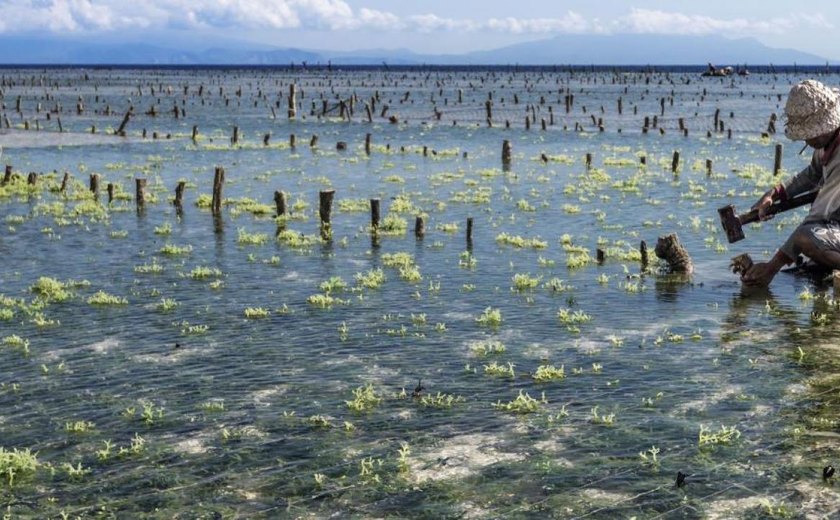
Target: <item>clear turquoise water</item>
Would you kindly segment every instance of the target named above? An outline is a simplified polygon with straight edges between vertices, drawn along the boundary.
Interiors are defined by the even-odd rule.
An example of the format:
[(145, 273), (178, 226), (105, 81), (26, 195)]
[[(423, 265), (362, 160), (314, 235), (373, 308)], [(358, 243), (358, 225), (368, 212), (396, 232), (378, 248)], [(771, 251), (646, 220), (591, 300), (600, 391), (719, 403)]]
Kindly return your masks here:
[[(67, 302), (50, 304), (40, 312), (61, 325), (37, 326), (18, 303), (9, 321), (0, 321), (0, 337), (19, 336), (30, 341), (28, 356), (6, 344), (0, 350), (0, 446), (36, 451), (41, 467), (0, 488), (14, 516), (94, 515), (121, 517), (269, 517), (684, 518), (837, 514), (837, 493), (819, 478), (836, 447), (834, 352), (837, 334), (832, 296), (801, 278), (781, 274), (768, 293), (743, 295), (728, 260), (742, 251), (765, 259), (793, 228), (801, 213), (747, 229), (747, 241), (727, 246), (714, 210), (728, 202), (745, 209), (772, 183), (773, 145), (784, 137), (759, 138), (795, 76), (703, 81), (693, 75), (641, 75), (394, 72), (298, 73), (255, 71), (94, 71), (47, 71), (44, 88), (38, 71), (7, 72), (17, 85), (4, 87), (5, 112), (15, 126), (37, 118), (42, 131), (15, 129), (0, 136), (4, 160), (21, 173), (43, 173), (31, 194), (2, 196), (0, 293), (31, 303), (30, 288), (40, 276), (87, 282)], [(305, 235), (318, 235), (318, 190), (336, 189), (331, 240), (300, 251), (276, 240), (277, 222), (226, 205), (220, 226), (194, 202), (210, 192), (215, 165), (226, 168), (225, 197), (272, 205), (275, 189), (307, 204), (285, 226)], [(692, 256), (697, 270), (688, 282), (641, 271), (637, 261), (614, 258), (569, 270), (561, 236), (595, 256), (596, 246), (630, 250), (675, 231)], [(417, 241), (411, 232), (416, 211), (405, 212), (408, 233), (371, 240), (368, 212), (341, 212), (340, 200), (382, 198), (384, 217), (401, 193), (426, 215), (426, 237)], [(101, 200), (110, 181), (132, 195), (135, 176), (146, 177), (155, 199), (138, 215), (132, 199), (105, 204), (105, 219), (71, 215), (92, 173), (101, 174)], [(377, 92), (403, 122), (366, 122), (358, 103), (352, 123), (310, 115), (311, 101), (356, 93), (362, 101)], [(306, 302), (323, 281), (338, 275), (352, 287), (355, 275), (381, 266), (387, 278), (382, 287), (335, 293), (344, 302), (322, 310)], [(388, 253), (411, 253), (423, 279), (411, 284), (384, 263)], [(459, 396), (452, 408), (425, 407), (410, 395), (420, 378), (425, 393)], [(361, 414), (347, 407), (355, 389), (369, 383), (382, 402)], [(544, 400), (533, 413), (512, 414), (492, 406), (514, 400), (520, 391)], [(698, 445), (701, 426), (719, 432), (722, 424), (741, 433), (729, 443)], [(117, 127), (129, 102), (137, 111), (125, 140), (87, 132)], [(659, 99), (674, 94), (661, 122), (666, 134), (640, 132), (642, 118), (660, 113)], [(287, 84), (292, 78), (303, 92), (297, 121), (285, 118)], [(472, 269), (461, 267), (466, 217), (475, 219)], [(564, 380), (537, 384), (531, 376), (542, 363), (566, 368)], [(545, 249), (518, 248), (497, 242), (500, 233), (545, 240)], [(795, 144), (785, 142), (785, 176), (808, 163)], [(557, 317), (560, 309), (584, 312), (592, 319), (572, 331)], [(189, 182), (181, 218), (168, 201), (178, 180)], [(99, 290), (128, 299), (126, 305), (94, 306), (86, 301)], [(63, 105), (61, 136), (35, 107), (49, 107)], [(502, 341), (505, 352), (481, 357), (470, 346), (487, 339)], [(515, 377), (492, 377), (483, 368), (493, 362), (515, 364)], [(501, 311), (501, 325), (486, 327), (475, 320), (489, 306)], [(707, 135), (716, 107), (733, 135)], [(514, 274), (542, 277), (533, 290), (512, 290)], [(510, 172), (501, 170), (501, 142), (510, 139), (515, 154)], [(268, 235), (264, 245), (241, 245), (238, 230)], [(197, 266), (217, 268), (223, 275), (195, 281), (188, 274)], [(527, 103), (542, 108), (530, 132), (523, 129)], [(66, 170), (76, 182), (65, 196), (52, 192)], [(40, 213), (46, 203), (62, 202), (64, 221)], [(159, 253), (165, 243), (193, 248), (177, 258)], [(485, 124), (484, 101), (493, 91), (494, 128)], [(146, 440), (142, 450), (118, 455), (137, 434)], [(66, 422), (90, 421), (91, 431), (69, 433)], [(555, 111), (555, 126), (539, 130), (549, 103)], [(553, 277), (573, 288), (557, 293), (543, 287)], [(154, 260), (164, 268), (160, 275), (134, 272)], [(141, 139), (142, 129), (172, 134), (172, 139)], [(186, 116), (177, 120), (165, 111), (183, 100)], [(140, 417), (145, 403), (163, 412), (147, 422)], [(246, 307), (270, 310), (267, 318), (247, 319)], [(669, 171), (673, 150), (682, 153), (680, 174)], [(369, 158), (363, 151), (364, 134), (371, 133), (375, 147)], [(564, 114), (566, 88), (576, 95), (573, 111)], [(600, 173), (587, 172), (583, 156), (589, 151)], [(237, 124), (243, 146), (231, 147), (228, 139)], [(484, 202), (461, 202), (481, 190), (491, 193)], [(188, 334), (183, 323), (208, 326), (205, 333)], [(592, 126), (591, 111), (606, 121), (604, 133)], [(179, 306), (165, 313), (156, 307), (163, 297)], [(87, 108), (80, 117), (71, 113), (80, 94)], [(678, 470), (688, 475), (686, 487), (673, 487)], [(684, 118), (690, 136), (677, 135), (678, 117)], [(22, 95), (23, 119), (13, 113), (16, 96)], [(110, 456), (97, 456), (107, 439), (114, 445)], [(200, 127), (198, 145), (188, 139), (193, 125)], [(714, 176), (705, 175), (705, 159), (714, 159)], [(89, 471), (71, 476), (65, 462)], [(623, 97), (624, 115), (615, 114), (616, 97)], [(160, 100), (157, 117), (141, 115)], [(290, 133), (298, 137), (295, 151), (285, 144)], [(115, 115), (91, 114), (109, 104)], [(318, 149), (307, 146), (312, 134), (320, 136)], [(336, 141), (347, 141), (348, 151), (335, 152)], [(454, 234), (436, 227), (457, 222)], [(205, 84), (204, 106), (194, 93)], [(543, 164), (542, 152), (560, 159)], [(267, 131), (274, 146), (261, 146)], [(154, 232), (169, 223), (169, 236)], [(799, 297), (805, 286), (815, 298)]]

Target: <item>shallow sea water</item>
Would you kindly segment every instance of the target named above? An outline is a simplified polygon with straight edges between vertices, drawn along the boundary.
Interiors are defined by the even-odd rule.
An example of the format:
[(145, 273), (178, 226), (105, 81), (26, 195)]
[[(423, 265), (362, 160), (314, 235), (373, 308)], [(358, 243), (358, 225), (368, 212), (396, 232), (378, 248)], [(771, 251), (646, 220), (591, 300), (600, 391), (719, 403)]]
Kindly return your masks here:
[[(783, 176), (793, 175), (811, 158), (779, 133), (762, 139), (771, 113), (782, 114), (785, 93), (800, 76), (755, 74), (747, 78), (701, 79), (695, 74), (478, 71), (99, 70), (4, 70), (3, 162), (14, 166), (15, 181), (0, 189), (0, 311), (0, 448), (37, 451), (38, 467), (0, 480), (3, 503), (12, 517), (317, 518), (829, 518), (840, 513), (840, 495), (821, 469), (837, 462), (838, 328), (832, 289), (781, 273), (768, 291), (744, 295), (728, 261), (740, 252), (767, 259), (801, 219), (803, 209), (745, 229), (746, 241), (727, 245), (715, 209), (729, 203), (746, 210), (772, 183), (774, 144), (784, 143)], [(657, 237), (675, 232), (691, 255), (696, 271), (688, 280), (659, 273), (653, 252)], [(405, 220), (405, 233), (372, 235), (367, 200), (381, 198), (383, 218)], [(224, 205), (220, 219), (195, 203), (211, 193), (215, 165), (225, 167)], [(42, 304), (31, 289), (41, 276), (69, 283), (69, 299)], [(335, 189), (330, 240), (319, 240), (318, 191)], [(346, 282), (329, 309), (308, 302), (334, 276)], [(386, 278), (379, 288), (359, 287), (355, 276), (381, 267)], [(292, 216), (278, 223), (274, 217), (274, 190), (284, 190)], [(136, 177), (148, 179), (146, 209), (137, 212), (133, 196)], [(297, 83), (299, 107), (295, 121), (286, 118), (288, 83)], [(130, 104), (136, 109), (125, 138), (109, 136)], [(564, 369), (564, 378), (540, 383), (533, 376), (545, 364)], [(356, 93), (353, 120), (342, 121), (334, 104)], [(88, 299), (101, 290), (126, 300), (120, 305), (92, 305)], [(179, 180), (188, 182), (181, 215), (169, 201)], [(301, 248), (275, 238), (281, 228), (309, 238)], [(521, 394), (534, 399), (527, 414), (503, 409)], [(641, 239), (649, 245), (652, 269), (643, 272), (636, 255)], [(388, 265), (395, 253), (409, 253), (418, 271)], [(347, 405), (364, 386), (373, 395), (358, 412)], [(502, 168), (501, 149), (505, 138), (514, 146), (511, 168)], [(535, 247), (505, 244), (503, 234), (542, 241)], [(488, 307), (501, 312), (498, 326), (477, 321)], [(99, 203), (87, 189), (90, 174), (100, 175)], [(425, 217), (426, 236), (414, 238), (415, 216)], [(591, 261), (569, 268), (568, 261), (585, 250)], [(643, 119), (656, 115), (658, 127), (642, 135)], [(730, 136), (712, 129), (716, 108)], [(493, 127), (486, 123), (485, 102), (492, 95)], [(363, 104), (378, 94), (370, 124)], [(475, 222), (471, 244), (464, 239), (467, 217)], [(57, 191), (65, 171), (72, 178), (65, 194)], [(245, 198), (268, 207), (255, 216)], [(40, 173), (35, 187), (25, 187), (28, 172)], [(122, 195), (108, 205), (106, 184)], [(673, 151), (680, 151), (680, 168), (670, 171)], [(164, 254), (167, 245), (188, 249), (181, 255)], [(260, 308), (267, 317), (246, 317), (246, 309)], [(596, 247), (607, 252), (604, 264), (595, 263)], [(240, 144), (230, 145), (233, 125), (239, 128)], [(678, 471), (687, 475), (685, 486), (674, 486)], [(370, 156), (363, 149), (367, 132), (373, 141)], [(576, 96), (568, 114), (563, 99)], [(526, 131), (525, 114), (537, 116)], [(327, 98), (330, 114), (318, 117)], [(162, 298), (178, 304), (165, 311)]]

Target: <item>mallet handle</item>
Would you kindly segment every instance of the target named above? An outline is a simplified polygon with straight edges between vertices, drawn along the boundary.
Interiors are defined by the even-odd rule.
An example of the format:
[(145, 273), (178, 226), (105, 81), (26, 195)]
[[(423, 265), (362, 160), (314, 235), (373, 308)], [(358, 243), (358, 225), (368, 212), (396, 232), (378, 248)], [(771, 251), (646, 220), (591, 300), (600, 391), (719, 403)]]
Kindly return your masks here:
[[(812, 203), (817, 197), (819, 190), (809, 192), (781, 201), (776, 201), (765, 211), (765, 215), (773, 215), (803, 206)], [(743, 224), (745, 224), (759, 221), (758, 210), (755, 209), (738, 216), (739, 221)]]

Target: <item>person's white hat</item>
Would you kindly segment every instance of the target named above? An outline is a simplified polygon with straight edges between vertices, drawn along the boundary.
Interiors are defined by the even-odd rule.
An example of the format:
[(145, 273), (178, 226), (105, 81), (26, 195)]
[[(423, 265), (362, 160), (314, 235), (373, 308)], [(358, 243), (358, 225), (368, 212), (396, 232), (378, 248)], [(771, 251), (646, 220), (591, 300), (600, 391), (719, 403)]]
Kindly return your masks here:
[(815, 80), (804, 80), (791, 88), (785, 107), (785, 135), (792, 140), (803, 140), (815, 138), (840, 128), (840, 96), (836, 90), (830, 88)]

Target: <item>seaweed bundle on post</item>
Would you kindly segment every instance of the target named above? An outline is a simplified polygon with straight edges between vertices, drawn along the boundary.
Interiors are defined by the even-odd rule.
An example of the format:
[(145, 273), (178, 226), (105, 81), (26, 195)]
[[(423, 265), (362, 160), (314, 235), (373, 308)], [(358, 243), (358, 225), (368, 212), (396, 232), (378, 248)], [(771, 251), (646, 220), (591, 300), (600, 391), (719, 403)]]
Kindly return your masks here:
[(693, 264), (690, 256), (686, 249), (682, 246), (676, 234), (674, 233), (668, 235), (659, 237), (654, 251), (657, 257), (667, 262), (668, 272), (675, 273), (691, 274), (693, 271)]

